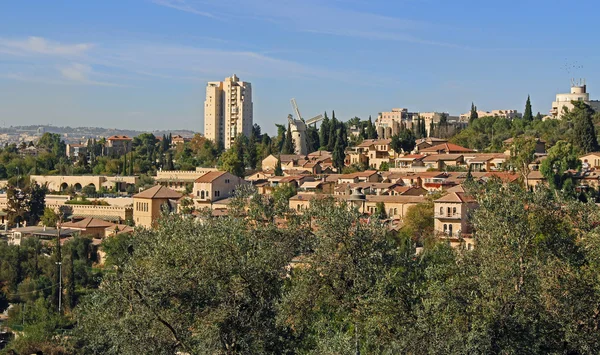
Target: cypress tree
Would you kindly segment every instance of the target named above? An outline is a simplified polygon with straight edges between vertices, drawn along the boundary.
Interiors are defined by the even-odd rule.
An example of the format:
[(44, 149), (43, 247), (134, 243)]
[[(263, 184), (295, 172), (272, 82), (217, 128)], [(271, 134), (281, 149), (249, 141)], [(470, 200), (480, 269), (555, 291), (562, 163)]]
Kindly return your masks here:
[(370, 139), (376, 139), (377, 137), (377, 131), (375, 127), (372, 122), (371, 116), (369, 116), (369, 118), (367, 126), (367, 138)]
[(341, 128), (338, 132), (336, 142), (333, 151), (332, 156), (332, 160), (334, 167), (338, 170), (336, 171), (341, 172), (344, 166), (345, 156), (343, 142), (343, 134)]
[(123, 157), (124, 159), (122, 167), (122, 176), (126, 176), (127, 174), (127, 157), (126, 153)]
[(592, 117), (593, 111), (589, 106), (582, 102), (576, 101), (572, 101), (575, 106), (571, 114), (574, 122), (574, 126), (573, 130), (574, 136), (574, 145), (576, 146), (585, 153), (598, 151), (599, 148), (594, 126)]
[(337, 131), (339, 123), (338, 122), (335, 117), (335, 113), (333, 111), (332, 116), (332, 118), (330, 123), (329, 138), (327, 146), (327, 150), (329, 151), (333, 151), (337, 138)]
[(320, 146), (321, 149), (326, 149), (328, 144), (329, 139), (330, 121), (327, 115), (327, 112), (324, 113), (324, 118), (320, 126), (319, 136)]
[(527, 99), (524, 113), (523, 118), (525, 121), (529, 122), (533, 121), (532, 107), (531, 106), (530, 96), (528, 94), (528, 98)]
[(473, 102), (472, 103), (470, 114), (469, 124), (472, 124), (474, 121), (475, 120), (479, 118), (478, 115), (477, 111), (477, 107), (475, 106)]
[(134, 172), (134, 165), (133, 152), (131, 152), (130, 155), (130, 159), (129, 163), (130, 163), (129, 171), (129, 175), (132, 176), (133, 176)]
[(283, 176), (283, 172), (282, 169), (280, 156), (278, 154), (277, 161), (274, 172), (275, 176)]
[(294, 144), (291, 133), (291, 127), (289, 124), (286, 132), (285, 137), (284, 143), (281, 152), (283, 154), (294, 154), (295, 150)]

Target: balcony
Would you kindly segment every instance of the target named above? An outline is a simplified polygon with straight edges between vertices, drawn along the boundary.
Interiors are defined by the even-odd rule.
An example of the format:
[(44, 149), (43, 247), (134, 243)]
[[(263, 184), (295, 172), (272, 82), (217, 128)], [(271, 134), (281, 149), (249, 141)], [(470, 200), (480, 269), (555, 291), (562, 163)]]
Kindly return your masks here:
[(434, 218), (439, 219), (451, 219), (458, 220), (462, 219), (462, 215), (459, 213), (453, 213), (455, 214), (449, 213), (451, 214), (446, 213), (442, 214), (436, 213), (434, 216)]

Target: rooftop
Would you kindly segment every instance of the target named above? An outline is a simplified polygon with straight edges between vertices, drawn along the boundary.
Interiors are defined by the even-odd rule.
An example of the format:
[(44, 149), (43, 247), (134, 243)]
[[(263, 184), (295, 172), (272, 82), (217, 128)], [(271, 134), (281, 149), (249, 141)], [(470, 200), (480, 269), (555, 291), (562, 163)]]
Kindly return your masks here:
[(157, 185), (144, 191), (143, 191), (133, 196), (133, 198), (154, 199), (177, 199), (181, 198), (182, 194), (161, 185)]

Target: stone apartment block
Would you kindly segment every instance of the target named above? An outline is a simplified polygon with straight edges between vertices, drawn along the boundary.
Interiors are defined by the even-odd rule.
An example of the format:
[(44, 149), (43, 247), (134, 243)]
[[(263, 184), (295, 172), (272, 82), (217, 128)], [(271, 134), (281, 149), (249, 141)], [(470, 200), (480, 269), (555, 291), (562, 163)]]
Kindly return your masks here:
[(208, 82), (206, 89), (204, 128), (204, 133), (205, 137), (218, 144), (222, 144), (225, 149), (229, 149), (238, 135), (242, 134), (248, 137), (250, 136), (253, 124), (253, 113), (252, 90), (251, 83), (240, 81), (235, 74), (220, 82)]
[(587, 91), (587, 85), (585, 84), (585, 80), (572, 80), (570, 93), (557, 94), (555, 100), (552, 104), (549, 117), (551, 118), (560, 119), (564, 116), (565, 109), (571, 111), (574, 107), (572, 101), (582, 101), (596, 111), (600, 110), (600, 100), (590, 100), (590, 95)]

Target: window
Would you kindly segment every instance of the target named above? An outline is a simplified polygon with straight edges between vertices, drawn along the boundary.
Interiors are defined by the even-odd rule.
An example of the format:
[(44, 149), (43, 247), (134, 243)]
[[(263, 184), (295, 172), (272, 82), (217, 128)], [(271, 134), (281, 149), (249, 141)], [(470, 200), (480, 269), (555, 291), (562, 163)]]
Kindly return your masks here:
[(443, 215), (443, 207), (440, 207), (439, 214), (442, 215)]
[(453, 210), (453, 216), (456, 215), (457, 211), (456, 207), (454, 207)]
[(230, 180), (229, 179), (225, 179), (225, 183), (228, 184), (230, 183)]
[(200, 195), (201, 199), (204, 199), (205, 198), (205, 194), (204, 191), (200, 191)]
[(448, 230), (447, 225), (448, 224), (444, 224), (443, 227), (443, 232), (446, 233), (447, 233), (447, 228)]
[(452, 225), (451, 223), (448, 227), (448, 233), (451, 237), (452, 235)]

